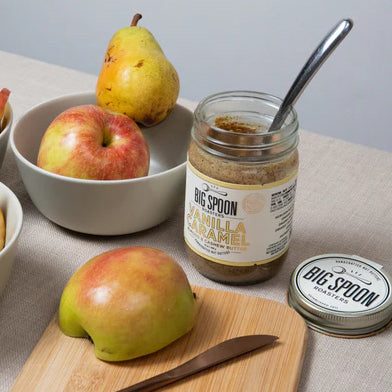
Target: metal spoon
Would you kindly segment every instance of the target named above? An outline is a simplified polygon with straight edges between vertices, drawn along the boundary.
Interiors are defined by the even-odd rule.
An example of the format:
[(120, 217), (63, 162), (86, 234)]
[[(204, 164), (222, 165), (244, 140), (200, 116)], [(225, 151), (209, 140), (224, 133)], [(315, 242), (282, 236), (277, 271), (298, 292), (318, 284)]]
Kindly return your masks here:
[(349, 19), (344, 19), (335, 26), (327, 35), (312, 54), (298, 75), (283, 101), (268, 131), (269, 132), (279, 129), (283, 124), (291, 109), (307, 85), (325, 61), (333, 51), (347, 35), (353, 26), (353, 21)]

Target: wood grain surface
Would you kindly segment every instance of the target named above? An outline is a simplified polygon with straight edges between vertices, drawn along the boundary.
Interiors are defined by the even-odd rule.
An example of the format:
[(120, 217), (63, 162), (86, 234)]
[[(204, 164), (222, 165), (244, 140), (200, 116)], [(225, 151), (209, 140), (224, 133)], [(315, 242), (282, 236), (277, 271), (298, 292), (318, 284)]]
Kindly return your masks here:
[(242, 356), (160, 389), (165, 391), (198, 392), (226, 391), (267, 392), (292, 392), (297, 390), (306, 346), (307, 327), (300, 316), (288, 306), (274, 301), (195, 286), (193, 288), (199, 302), (198, 321), (192, 331), (167, 347), (157, 352), (144, 357), (119, 363), (106, 363), (95, 358), (92, 344), (89, 340), (66, 337), (59, 329), (56, 316), (54, 317), (27, 361), (10, 392), (19, 392), (23, 391), (38, 392), (48, 391), (55, 392), (108, 392), (115, 391), (170, 369), (190, 359), (208, 348), (229, 338), (250, 334), (271, 334), (279, 336), (278, 340), (271, 345)]

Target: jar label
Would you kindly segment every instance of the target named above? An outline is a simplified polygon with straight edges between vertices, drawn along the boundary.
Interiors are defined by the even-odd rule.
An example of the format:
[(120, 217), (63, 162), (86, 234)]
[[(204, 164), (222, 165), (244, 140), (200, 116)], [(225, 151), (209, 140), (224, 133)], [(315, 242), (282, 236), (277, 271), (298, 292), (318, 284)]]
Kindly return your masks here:
[(186, 243), (194, 252), (207, 259), (218, 263), (232, 265), (247, 265), (262, 264), (275, 260), (287, 251), (291, 235), (295, 196), (297, 171), (281, 181), (258, 185), (247, 185), (227, 183), (206, 176), (193, 167), (188, 160), (187, 170), (184, 227), (184, 235)]
[(318, 307), (328, 310), (340, 312), (347, 312), (354, 313), (368, 311), (379, 307), (391, 296), (391, 289), (390, 282), (383, 273), (380, 265), (365, 259), (358, 256), (336, 255), (323, 255), (305, 262), (304, 265), (299, 267), (295, 277), (295, 284), (298, 291), (310, 302)]

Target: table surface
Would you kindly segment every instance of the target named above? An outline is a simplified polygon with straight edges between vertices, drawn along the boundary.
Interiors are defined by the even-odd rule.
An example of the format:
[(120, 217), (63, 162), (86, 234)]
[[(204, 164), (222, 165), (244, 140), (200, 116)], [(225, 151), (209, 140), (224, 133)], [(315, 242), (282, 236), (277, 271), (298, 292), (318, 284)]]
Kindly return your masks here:
[[(110, 249), (123, 246), (149, 246), (158, 248), (171, 254), (182, 266), (192, 284), (266, 298), (285, 303), (290, 274), (300, 262), (315, 255), (327, 253), (357, 254), (380, 263), (391, 273), (392, 266), (392, 154), (301, 130), (300, 135), (300, 166), (291, 246), (285, 264), (277, 276), (264, 283), (242, 287), (233, 287), (211, 281), (197, 273), (186, 256), (183, 238), (183, 206), (179, 206), (172, 217), (157, 227), (135, 234), (113, 237), (99, 237), (75, 233), (55, 225), (40, 214), (31, 201), (19, 176), (11, 151), (8, 149), (0, 175), (0, 180), (15, 192), (22, 204), (24, 212), (24, 222), (16, 259), (9, 282), (0, 300), (0, 392), (8, 391), (57, 309), (62, 289), (75, 270), (93, 256)], [(392, 392), (392, 327), (378, 335), (360, 339), (344, 339), (331, 337), (310, 330), (304, 364), (298, 391), (381, 392)], [(23, 113), (34, 105), (60, 95), (95, 89), (96, 76), (87, 74), (0, 51), (0, 87), (7, 87), (12, 91), (10, 101), (14, 111), (14, 124)], [(182, 103), (193, 109), (196, 103), (181, 99)]]

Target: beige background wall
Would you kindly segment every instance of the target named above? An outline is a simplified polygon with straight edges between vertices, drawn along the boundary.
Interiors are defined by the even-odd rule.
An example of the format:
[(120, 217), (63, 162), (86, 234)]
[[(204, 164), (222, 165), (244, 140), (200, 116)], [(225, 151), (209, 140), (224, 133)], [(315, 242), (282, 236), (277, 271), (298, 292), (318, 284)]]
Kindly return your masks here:
[[(392, 132), (389, 128), (392, 84), (392, 44), (392, 2), (388, 0), (331, 0), (327, 1), (291, 0), (206, 0), (192, 1), (170, 0), (118, 0), (111, 2), (104, 0), (64, 1), (30, 0), (0, 0), (0, 49), (98, 75), (109, 39), (118, 28), (128, 25), (134, 13), (139, 12), (144, 15), (139, 25), (147, 27), (154, 33), (178, 71), (181, 79), (181, 96), (197, 101), (211, 93), (232, 89), (247, 89), (263, 91), (283, 96), (312, 51), (322, 38), (341, 18), (350, 17), (355, 21), (354, 29), (316, 76), (296, 106), (302, 127), (312, 131), (392, 151)], [(0, 85), (6, 85), (6, 75), (0, 75)]]

